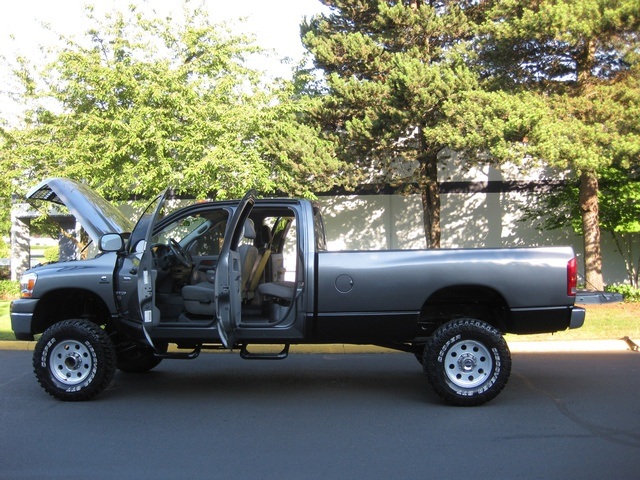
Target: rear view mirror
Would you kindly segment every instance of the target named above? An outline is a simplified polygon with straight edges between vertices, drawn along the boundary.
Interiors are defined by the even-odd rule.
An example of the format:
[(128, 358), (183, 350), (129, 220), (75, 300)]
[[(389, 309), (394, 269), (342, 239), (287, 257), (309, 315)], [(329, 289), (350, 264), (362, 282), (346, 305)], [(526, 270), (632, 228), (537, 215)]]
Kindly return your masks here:
[(124, 241), (122, 237), (118, 234), (114, 233), (104, 234), (100, 239), (99, 246), (100, 251), (105, 252), (116, 252), (120, 251), (124, 249)]

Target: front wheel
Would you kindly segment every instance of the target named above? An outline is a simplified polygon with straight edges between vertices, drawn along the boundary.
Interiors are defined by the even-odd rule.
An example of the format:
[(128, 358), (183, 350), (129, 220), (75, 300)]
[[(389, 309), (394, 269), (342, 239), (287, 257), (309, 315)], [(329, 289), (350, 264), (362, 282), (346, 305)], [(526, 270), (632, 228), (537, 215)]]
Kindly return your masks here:
[(34, 350), (33, 365), (36, 378), (44, 390), (55, 398), (67, 401), (80, 401), (90, 399), (108, 387), (114, 376), (116, 368), (116, 356), (113, 344), (103, 329), (91, 322), (83, 320), (66, 320), (55, 324), (46, 330), (38, 341)]
[(431, 385), (439, 396), (449, 404), (463, 406), (473, 406), (483, 404), (496, 397), (505, 386), (509, 378), (511, 369), (511, 355), (507, 344), (499, 331), (485, 322), (474, 319), (465, 318), (451, 321), (436, 330), (425, 347), (423, 358), (423, 368)]

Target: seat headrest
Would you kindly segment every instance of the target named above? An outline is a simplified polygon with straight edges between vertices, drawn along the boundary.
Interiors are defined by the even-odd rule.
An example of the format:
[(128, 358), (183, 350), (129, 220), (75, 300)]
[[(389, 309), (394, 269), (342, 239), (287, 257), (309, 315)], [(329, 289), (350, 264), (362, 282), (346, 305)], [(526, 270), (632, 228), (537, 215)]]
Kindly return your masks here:
[(271, 229), (266, 225), (262, 225), (260, 229), (260, 244), (266, 247), (270, 246), (272, 240)]
[(251, 219), (247, 219), (245, 222), (244, 227), (244, 232), (243, 234), (245, 238), (252, 239), (252, 240), (256, 238), (256, 233), (253, 221)]

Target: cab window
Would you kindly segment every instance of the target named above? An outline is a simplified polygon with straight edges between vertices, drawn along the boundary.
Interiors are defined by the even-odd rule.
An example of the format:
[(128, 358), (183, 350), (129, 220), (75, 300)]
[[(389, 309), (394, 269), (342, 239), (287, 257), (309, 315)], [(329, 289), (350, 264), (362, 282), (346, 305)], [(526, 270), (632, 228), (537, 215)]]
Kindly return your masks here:
[(167, 244), (170, 239), (173, 239), (189, 250), (192, 255), (203, 256), (218, 255), (222, 247), (227, 221), (228, 215), (225, 210), (220, 209), (216, 211), (193, 214), (180, 218), (166, 226), (162, 230), (152, 237), (152, 243), (157, 244)]

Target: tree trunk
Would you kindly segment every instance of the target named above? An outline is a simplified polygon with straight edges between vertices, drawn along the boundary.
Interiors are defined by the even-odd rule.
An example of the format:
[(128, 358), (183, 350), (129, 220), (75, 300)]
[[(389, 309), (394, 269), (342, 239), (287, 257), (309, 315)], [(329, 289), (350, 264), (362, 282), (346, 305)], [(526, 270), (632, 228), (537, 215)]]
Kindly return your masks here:
[(427, 248), (436, 249), (440, 248), (441, 233), (440, 220), (440, 206), (441, 208), (439, 185), (437, 175), (437, 153), (425, 155), (420, 161), (420, 184), (423, 212), (423, 222), (425, 230), (425, 235), (427, 243)]
[(589, 290), (595, 290), (602, 291), (604, 287), (602, 272), (602, 262), (600, 240), (600, 232), (598, 210), (598, 180), (596, 176), (593, 172), (585, 172), (580, 176), (579, 203), (582, 219), (582, 223), (584, 243), (584, 256), (586, 287)]

